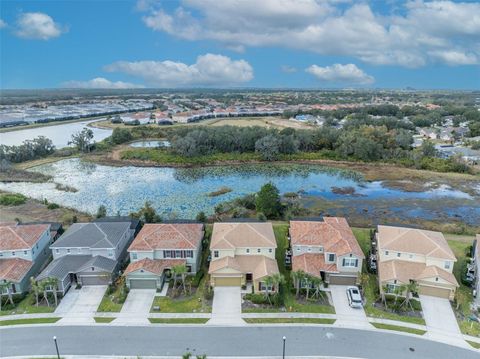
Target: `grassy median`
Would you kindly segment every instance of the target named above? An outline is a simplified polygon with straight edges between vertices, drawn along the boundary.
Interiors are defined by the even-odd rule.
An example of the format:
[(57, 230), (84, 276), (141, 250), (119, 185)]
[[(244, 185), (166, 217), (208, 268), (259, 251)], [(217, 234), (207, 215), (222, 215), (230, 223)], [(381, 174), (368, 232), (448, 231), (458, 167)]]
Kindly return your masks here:
[(20, 325), (35, 324), (40, 324), (55, 323), (62, 318), (55, 317), (53, 318), (36, 318), (20, 319), (8, 320), (0, 321), (0, 326)]
[(332, 324), (336, 321), (335, 319), (317, 318), (244, 318), (244, 321), (250, 324), (273, 324), (290, 323), (295, 324), (293, 323), (302, 324)]
[(386, 324), (378, 323), (371, 323), (372, 325), (378, 329), (380, 329), (396, 331), (404, 332), (419, 335), (424, 335), (427, 331), (423, 330), (411, 328), (400, 326)]
[(149, 318), (150, 323), (155, 324), (204, 324), (210, 319), (206, 318)]

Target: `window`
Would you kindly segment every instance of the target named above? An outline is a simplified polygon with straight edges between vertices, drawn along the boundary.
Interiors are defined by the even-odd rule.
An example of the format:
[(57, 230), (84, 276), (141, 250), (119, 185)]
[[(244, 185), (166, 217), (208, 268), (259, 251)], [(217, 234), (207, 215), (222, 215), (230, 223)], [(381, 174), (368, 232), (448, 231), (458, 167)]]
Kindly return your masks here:
[(311, 246), (310, 248), (309, 246), (307, 249), (308, 252), (311, 252), (312, 250)]
[(389, 251), (385, 251), (385, 255), (388, 256), (389, 255)]
[(345, 267), (357, 267), (358, 265), (358, 259), (354, 258), (344, 258), (342, 262), (342, 266)]
[(91, 270), (94, 271), (96, 269), (93, 267), (91, 267)]
[(219, 257), (219, 251), (214, 251), (214, 257), (217, 258)]
[(163, 253), (163, 257), (166, 258), (172, 258), (172, 254), (171, 251), (167, 250), (164, 250)]
[(180, 250), (176, 250), (175, 253), (175, 257), (178, 258), (182, 258), (182, 251)]
[(401, 253), (397, 253), (397, 257), (401, 257)]
[(137, 253), (136, 252), (132, 252), (131, 255), (133, 260), (136, 260), (137, 258)]
[(68, 255), (71, 251), (70, 249), (67, 249), (67, 250)]
[(250, 249), (248, 247), (246, 250), (246, 253), (250, 253)]
[(187, 250), (186, 253), (186, 258), (193, 258), (193, 251), (191, 250)]
[(409, 258), (412, 259), (413, 259), (414, 255), (413, 257), (413, 254), (409, 254)]
[[(267, 286), (262, 282), (260, 282), (260, 290), (263, 291), (267, 290)], [(268, 288), (269, 291), (273, 290), (273, 286), (271, 285), (269, 285)]]
[(273, 249), (271, 248), (269, 248), (269, 253), (273, 253)]
[(0, 257), (3, 257), (3, 252), (0, 252)]
[(257, 253), (261, 253), (261, 249), (259, 247), (257, 250)]
[(397, 286), (393, 284), (390, 284), (390, 283), (386, 285), (386, 292), (389, 293), (394, 293), (396, 289)]
[(296, 248), (297, 251), (301, 251), (301, 248), (299, 247)]
[(319, 252), (322, 253), (323, 251), (323, 247), (319, 247)]
[(109, 251), (108, 254), (109, 257), (112, 257), (113, 256), (113, 252), (111, 251)]
[(328, 261), (330, 262), (334, 262), (335, 260), (335, 254), (333, 253), (329, 253), (328, 256)]
[(56, 254), (60, 253), (59, 252), (59, 249), (55, 249)]
[(17, 255), (16, 254), (13, 250), (12, 255), (13, 256)]
[(446, 261), (444, 264), (444, 268), (446, 269), (450, 269), (450, 261)]

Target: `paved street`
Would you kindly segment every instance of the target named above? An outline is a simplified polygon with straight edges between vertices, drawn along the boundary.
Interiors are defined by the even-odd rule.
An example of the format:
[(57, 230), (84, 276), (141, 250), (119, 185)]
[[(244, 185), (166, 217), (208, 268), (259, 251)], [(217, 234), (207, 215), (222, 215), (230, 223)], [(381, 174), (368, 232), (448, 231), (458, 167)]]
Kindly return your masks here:
[(59, 327), (38, 325), (30, 327), (4, 327), (0, 329), (0, 356), (26, 355), (53, 355), (55, 351), (52, 336), (57, 336), (61, 355), (128, 355), (132, 356), (163, 355), (181, 355), (188, 351), (197, 354), (205, 353), (211, 356), (270, 356), (281, 355), (282, 336), (287, 336), (286, 355), (302, 355), (343, 356), (361, 358), (375, 358), (402, 359), (406, 358), (425, 359), (449, 359), (453, 358), (478, 359), (478, 351), (469, 350), (423, 339), (419, 337), (400, 335), (389, 333), (340, 328), (305, 326), (222, 327), (190, 326), (127, 327), (105, 326), (65, 326)]
[(64, 317), (60, 320), (62, 324), (84, 324), (93, 323), (93, 317), (100, 303), (107, 288), (107, 286), (84, 286), (78, 290), (71, 288), (67, 293), (54, 313)]
[(214, 325), (245, 325), (245, 323), (241, 317), (241, 291), (240, 287), (219, 287), (214, 287), (214, 294), (212, 310), (212, 317), (207, 324)]
[(455, 340), (466, 345), (460, 330), (449, 300), (447, 299), (429, 296), (420, 295), (420, 299), (422, 306), (423, 313), (426, 325), (428, 331), (427, 335), (436, 340), (444, 341), (448, 340), (450, 341)]
[(372, 327), (369, 323), (363, 308), (352, 308), (349, 306), (348, 299), (346, 293), (346, 288), (349, 286), (339, 285), (330, 285), (329, 288), (331, 292), (332, 299), (335, 309), (337, 316), (337, 320), (334, 325), (341, 327), (354, 328), (367, 328), (367, 329)]

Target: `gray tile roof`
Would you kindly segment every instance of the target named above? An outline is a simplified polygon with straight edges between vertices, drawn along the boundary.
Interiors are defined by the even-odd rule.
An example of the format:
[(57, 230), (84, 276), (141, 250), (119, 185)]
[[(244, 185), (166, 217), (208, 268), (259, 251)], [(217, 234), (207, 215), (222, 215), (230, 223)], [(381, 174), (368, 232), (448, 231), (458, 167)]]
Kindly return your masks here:
[(115, 248), (120, 241), (124, 233), (130, 229), (131, 222), (98, 222), (94, 223), (76, 223), (70, 226), (68, 230), (54, 243), (49, 247), (52, 248), (84, 247), (95, 248)]
[(56, 259), (49, 264), (41, 273), (37, 278), (38, 281), (42, 280), (48, 277), (55, 277), (62, 281), (69, 273), (77, 273), (85, 270), (91, 267), (95, 267), (111, 273), (117, 265), (117, 261), (101, 256), (79, 255), (67, 255)]

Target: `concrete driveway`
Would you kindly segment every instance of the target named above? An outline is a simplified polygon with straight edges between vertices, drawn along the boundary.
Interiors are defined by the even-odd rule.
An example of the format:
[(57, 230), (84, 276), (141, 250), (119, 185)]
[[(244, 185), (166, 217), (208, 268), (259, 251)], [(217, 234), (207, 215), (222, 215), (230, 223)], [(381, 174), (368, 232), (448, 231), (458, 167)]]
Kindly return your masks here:
[(351, 308), (348, 303), (348, 299), (347, 297), (346, 290), (348, 286), (340, 285), (330, 285), (329, 287), (331, 294), (337, 317), (337, 322), (336, 320), (335, 325), (340, 327), (355, 328), (372, 328), (368, 321), (365, 313), (363, 308)]
[(457, 321), (449, 300), (442, 298), (423, 295), (419, 295), (425, 321), (428, 332), (426, 335), (435, 340), (440, 340), (449, 343), (461, 342), (462, 344), (466, 345), (457, 323)]
[(126, 300), (123, 305), (118, 317), (114, 322), (114, 324), (142, 324), (149, 323), (148, 318), (153, 301), (156, 293), (156, 289), (134, 289), (130, 290)]
[(79, 290), (72, 288), (69, 290), (54, 313), (64, 317), (59, 323), (71, 324), (72, 323), (77, 323), (81, 324), (86, 323), (94, 323), (93, 316), (94, 316), (107, 288), (106, 284), (101, 286), (84, 286)]
[(236, 286), (232, 287), (214, 287), (214, 294), (212, 312), (212, 318), (206, 323), (212, 325), (243, 325), (247, 324), (241, 319), (241, 288)]

